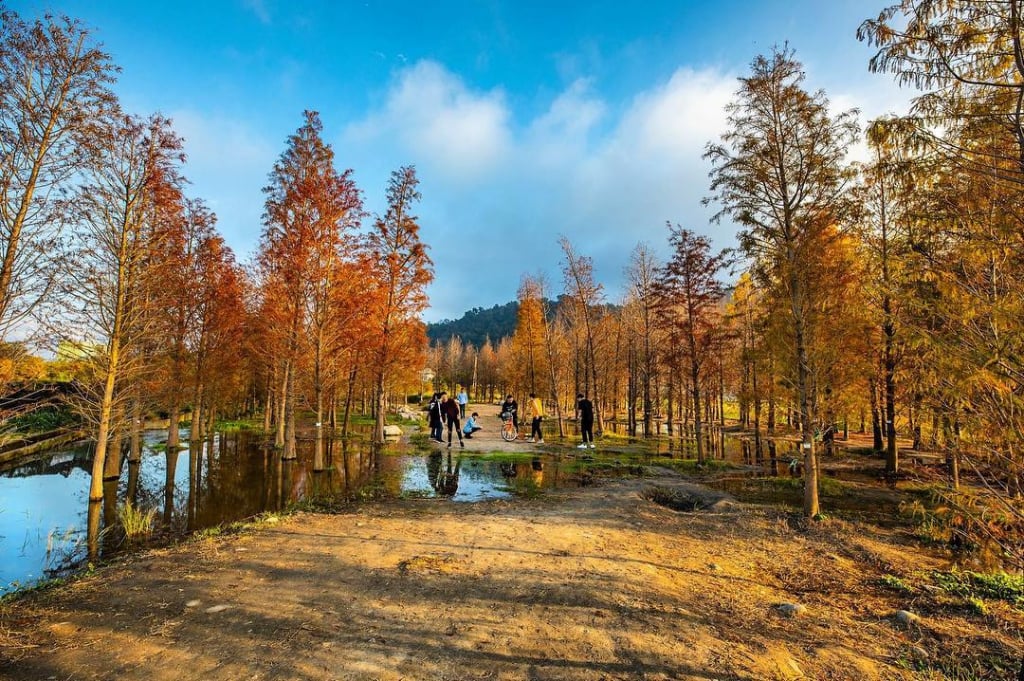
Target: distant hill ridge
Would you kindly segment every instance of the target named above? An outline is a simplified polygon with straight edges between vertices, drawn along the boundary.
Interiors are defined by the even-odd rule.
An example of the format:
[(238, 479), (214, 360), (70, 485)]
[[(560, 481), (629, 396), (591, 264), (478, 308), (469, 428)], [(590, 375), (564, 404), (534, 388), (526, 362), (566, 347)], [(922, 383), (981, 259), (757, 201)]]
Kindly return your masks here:
[(506, 303), (489, 308), (475, 307), (464, 313), (462, 317), (456, 320), (445, 320), (427, 325), (427, 336), (432, 343), (447, 342), (452, 336), (458, 336), (465, 344), (481, 347), (487, 338), (496, 343), (501, 339), (512, 335), (515, 330), (519, 305), (517, 300)]
[[(465, 344), (480, 348), (488, 337), (495, 345), (503, 338), (511, 337), (515, 331), (519, 304), (517, 300), (502, 304), (489, 308), (476, 307), (469, 310), (456, 320), (445, 320), (427, 325), (427, 335), (431, 343), (446, 342), (454, 336), (458, 336)], [(556, 300), (545, 299), (549, 320), (555, 318), (561, 305), (568, 304), (567, 297), (563, 294)], [(613, 312), (619, 309), (618, 305), (604, 304), (599, 307), (606, 312)]]

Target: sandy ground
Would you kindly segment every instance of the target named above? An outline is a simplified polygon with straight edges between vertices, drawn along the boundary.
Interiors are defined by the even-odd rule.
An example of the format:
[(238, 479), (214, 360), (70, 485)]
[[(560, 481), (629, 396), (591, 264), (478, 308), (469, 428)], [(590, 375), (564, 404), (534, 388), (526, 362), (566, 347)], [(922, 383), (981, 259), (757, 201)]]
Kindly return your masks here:
[[(258, 525), (240, 534), (193, 540), (176, 547), (141, 554), (64, 585), (0, 605), (0, 678), (25, 680), (320, 679), (384, 680), (415, 679), (694, 679), (871, 679), (1010, 678), (1020, 642), (1021, 614), (1006, 604), (993, 604), (989, 615), (976, 615), (929, 592), (898, 593), (879, 585), (882, 575), (941, 568), (945, 564), (888, 530), (833, 521), (807, 529), (783, 512), (724, 501), (700, 512), (678, 512), (650, 498), (715, 500), (714, 493), (661, 470), (648, 475), (531, 499), (460, 505), (443, 500), (414, 500), (364, 505), (337, 515), (300, 514)], [(922, 614), (921, 622), (904, 627), (893, 614), (905, 608)], [(777, 607), (786, 603), (806, 606), (804, 613), (789, 618)], [(989, 670), (983, 674), (955, 676), (956, 668)], [(948, 670), (948, 674), (913, 672), (914, 667)], [(985, 659), (987, 667), (970, 667), (970, 659)], [(485, 437), (471, 446), (493, 450)]]
[[(566, 448), (552, 443), (540, 444), (529, 442), (531, 419), (525, 415), (522, 404), (520, 407), (519, 438), (509, 443), (501, 438), (502, 421), (499, 416), (500, 406), (495, 404), (470, 404), (467, 408), (467, 416), (476, 411), (479, 415), (478, 424), (484, 429), (474, 434), (472, 438), (464, 440), (466, 452), (511, 452), (554, 451)], [(435, 447), (447, 450), (448, 433), (446, 428), (444, 435), (445, 444), (430, 443)], [(557, 430), (557, 425), (552, 417), (546, 421), (545, 430), (552, 429)], [(452, 434), (452, 450), (459, 450), (458, 438)]]

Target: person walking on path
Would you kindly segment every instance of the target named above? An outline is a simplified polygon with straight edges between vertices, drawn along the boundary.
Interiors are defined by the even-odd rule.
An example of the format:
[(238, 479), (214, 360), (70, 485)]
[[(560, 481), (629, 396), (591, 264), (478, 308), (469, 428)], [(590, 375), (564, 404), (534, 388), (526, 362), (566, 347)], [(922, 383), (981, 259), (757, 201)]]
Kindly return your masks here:
[(457, 401), (459, 406), (460, 412), (460, 418), (464, 420), (466, 417), (466, 409), (468, 402), (468, 396), (464, 387), (460, 386), (460, 390), (457, 394)]
[(531, 436), (526, 442), (531, 442), (544, 443), (541, 427), (544, 415), (542, 400), (531, 392), (529, 396), (530, 400), (529, 405), (532, 418), (532, 425)]
[(443, 424), (441, 411), (440, 407), (441, 403), (441, 393), (435, 392), (428, 406), (428, 421), (430, 429), (430, 436), (432, 440), (439, 442), (443, 442)]
[(448, 432), (448, 448), (452, 447), (452, 437), (453, 431), (457, 434), (460, 446), (464, 448), (465, 446), (462, 435), (460, 420), (460, 412), (458, 404), (452, 399), (448, 398), (447, 393), (442, 393), (441, 412), (447, 424)]
[(593, 403), (582, 393), (577, 395), (577, 417), (579, 420), (582, 442), (577, 448), (581, 449), (592, 448), (596, 448), (593, 439), (593, 426), (594, 416)]

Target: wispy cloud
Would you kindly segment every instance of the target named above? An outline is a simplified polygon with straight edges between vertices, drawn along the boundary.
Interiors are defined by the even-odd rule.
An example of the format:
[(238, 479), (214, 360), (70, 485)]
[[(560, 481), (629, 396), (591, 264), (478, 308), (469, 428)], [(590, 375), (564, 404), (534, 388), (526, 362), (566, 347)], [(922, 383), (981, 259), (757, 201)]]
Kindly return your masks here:
[(269, 171), (280, 152), (278, 139), (271, 141), (245, 122), (233, 118), (207, 116), (192, 110), (181, 110), (171, 114), (175, 130), (184, 138), (188, 163), (186, 168), (190, 181), (207, 189), (209, 193), (199, 197), (209, 201), (211, 209), (219, 215), (230, 216), (231, 222), (222, 222), (219, 227), (229, 242), (239, 249), (238, 258), (244, 258), (255, 246), (259, 234), (263, 203), (262, 188), (266, 183)]
[(243, 0), (243, 3), (246, 9), (253, 13), (262, 24), (269, 25), (272, 23), (272, 18), (268, 7), (265, 0)]

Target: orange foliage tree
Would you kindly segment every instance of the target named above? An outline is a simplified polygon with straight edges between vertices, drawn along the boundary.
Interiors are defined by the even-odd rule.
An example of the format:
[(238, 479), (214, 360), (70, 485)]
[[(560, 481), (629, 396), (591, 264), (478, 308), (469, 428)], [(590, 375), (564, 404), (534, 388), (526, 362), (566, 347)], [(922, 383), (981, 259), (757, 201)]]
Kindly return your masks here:
[(387, 208), (385, 213), (377, 218), (367, 240), (369, 258), (374, 274), (369, 289), (366, 308), (376, 335), (369, 355), (374, 367), (373, 401), (375, 414), (374, 442), (383, 442), (388, 379), (404, 365), (422, 363), (422, 354), (425, 343), (425, 328), (418, 315), (427, 305), (425, 288), (433, 279), (432, 262), (427, 254), (427, 246), (420, 241), (418, 220), (412, 213), (413, 206), (421, 197), (417, 188), (419, 181), (412, 166), (406, 166), (392, 172), (387, 191)]

